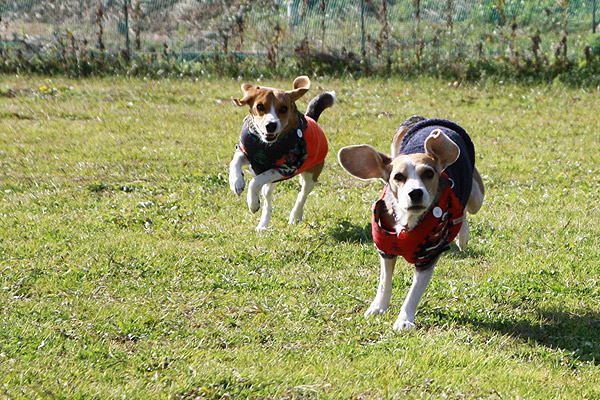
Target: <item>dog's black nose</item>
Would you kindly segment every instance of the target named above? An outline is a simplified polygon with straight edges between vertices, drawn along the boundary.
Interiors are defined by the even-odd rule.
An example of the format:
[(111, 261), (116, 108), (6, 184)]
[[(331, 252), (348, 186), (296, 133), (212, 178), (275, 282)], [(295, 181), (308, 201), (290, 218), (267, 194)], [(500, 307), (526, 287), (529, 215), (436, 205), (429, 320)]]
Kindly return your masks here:
[(421, 189), (413, 189), (413, 190), (408, 193), (408, 194), (410, 198), (413, 202), (419, 202), (422, 200), (423, 196), (423, 190)]
[(275, 122), (270, 122), (265, 125), (265, 129), (266, 129), (268, 133), (273, 133), (277, 128), (277, 123)]

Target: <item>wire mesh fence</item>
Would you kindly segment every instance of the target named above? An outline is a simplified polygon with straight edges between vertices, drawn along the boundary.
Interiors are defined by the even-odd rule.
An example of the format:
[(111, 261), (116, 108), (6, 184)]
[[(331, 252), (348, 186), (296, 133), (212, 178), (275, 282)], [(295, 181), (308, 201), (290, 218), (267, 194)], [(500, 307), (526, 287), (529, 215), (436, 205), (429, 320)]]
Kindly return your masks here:
[(448, 0), (139, 0), (0, 0), (0, 36), (2, 53), (17, 52), (21, 58), (43, 55), (120, 54), (127, 57), (145, 57), (149, 60), (172, 58), (189, 61), (226, 56), (238, 57), (257, 56), (274, 65), (286, 58), (333, 58), (349, 65), (364, 62), (389, 67), (403, 63), (438, 63), (444, 60), (483, 57), (504, 58), (517, 61), (525, 56), (532, 62), (541, 62), (550, 58), (591, 56), (600, 53), (600, 41), (596, 33), (596, 0), (506, 0), (484, 1)]

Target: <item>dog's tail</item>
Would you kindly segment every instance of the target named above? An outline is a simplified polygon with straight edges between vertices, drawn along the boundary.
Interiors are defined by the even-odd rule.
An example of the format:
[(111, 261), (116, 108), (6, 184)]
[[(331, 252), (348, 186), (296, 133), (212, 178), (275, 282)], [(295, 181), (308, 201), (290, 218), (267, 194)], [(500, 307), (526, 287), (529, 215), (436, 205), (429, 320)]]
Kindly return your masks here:
[(307, 108), (305, 115), (310, 117), (317, 122), (319, 117), (324, 110), (332, 106), (337, 100), (335, 92), (331, 91), (332, 92), (325, 92), (318, 95), (311, 100)]
[(393, 138), (391, 146), (391, 155), (393, 159), (398, 155), (400, 146), (403, 138), (410, 129), (418, 123), (422, 121), (426, 120), (426, 118), (418, 115), (413, 115), (402, 123), (397, 129)]

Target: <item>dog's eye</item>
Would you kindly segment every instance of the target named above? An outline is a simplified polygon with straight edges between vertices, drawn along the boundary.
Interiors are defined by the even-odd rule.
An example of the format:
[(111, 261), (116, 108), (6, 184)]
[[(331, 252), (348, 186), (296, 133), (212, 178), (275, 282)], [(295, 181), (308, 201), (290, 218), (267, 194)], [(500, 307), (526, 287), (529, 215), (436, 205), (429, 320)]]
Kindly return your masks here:
[(406, 180), (406, 176), (401, 173), (398, 173), (394, 176), (394, 180), (401, 182), (405, 182)]
[(279, 112), (283, 114), (286, 113), (288, 111), (288, 107), (286, 106), (282, 106), (279, 111), (281, 111)]
[(265, 111), (264, 105), (263, 104), (259, 104), (256, 106), (257, 110), (262, 112)]
[(435, 178), (434, 177), (434, 172), (432, 170), (428, 169), (424, 171), (422, 175), (422, 179), (427, 179), (427, 180)]

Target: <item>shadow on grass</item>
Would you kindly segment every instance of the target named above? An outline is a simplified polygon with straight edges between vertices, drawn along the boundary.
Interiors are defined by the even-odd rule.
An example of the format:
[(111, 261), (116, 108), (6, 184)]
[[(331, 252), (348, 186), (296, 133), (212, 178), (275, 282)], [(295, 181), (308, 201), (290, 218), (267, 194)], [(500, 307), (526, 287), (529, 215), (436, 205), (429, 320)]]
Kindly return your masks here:
[[(538, 343), (549, 348), (567, 351), (578, 360), (592, 362), (596, 365), (600, 365), (600, 312), (585, 310), (578, 314), (557, 310), (549, 310), (538, 309), (530, 311), (538, 315), (537, 322), (524, 319), (498, 319), (478, 313), (471, 313), (463, 315), (448, 314), (442, 310), (433, 311), (440, 320), (448, 320), (452, 319), (461, 324), (478, 329), (486, 329), (496, 331), (502, 334)], [(342, 219), (328, 232), (336, 241), (349, 243), (372, 243), (371, 226), (367, 224), (362, 226)], [(457, 246), (452, 244), (452, 249), (444, 255), (456, 259), (475, 259), (484, 257), (484, 253), (469, 247), (463, 251), (458, 250)], [(513, 305), (514, 308), (522, 308), (522, 305)]]
[(345, 220), (343, 220), (336, 223), (335, 227), (331, 228), (329, 232), (329, 235), (339, 242), (363, 244), (372, 243), (371, 224), (367, 224), (363, 226), (357, 225)]
[[(519, 320), (491, 320), (487, 317), (473, 314), (454, 317), (457, 322), (478, 329), (482, 328), (496, 331), (502, 334), (534, 342), (552, 349), (559, 349), (569, 352), (578, 361), (593, 362), (596, 366), (600, 365), (600, 312), (596, 311), (584, 310), (578, 314), (556, 310), (532, 310), (533, 313), (537, 313), (539, 322), (534, 322), (523, 319)], [(453, 318), (453, 316), (446, 316), (446, 318)]]
[(442, 257), (448, 257), (457, 260), (476, 259), (480, 259), (484, 257), (485, 253), (479, 250), (477, 250), (473, 247), (467, 246), (467, 248), (461, 251), (458, 247), (454, 241), (451, 245), (451, 249), (443, 254)]

